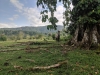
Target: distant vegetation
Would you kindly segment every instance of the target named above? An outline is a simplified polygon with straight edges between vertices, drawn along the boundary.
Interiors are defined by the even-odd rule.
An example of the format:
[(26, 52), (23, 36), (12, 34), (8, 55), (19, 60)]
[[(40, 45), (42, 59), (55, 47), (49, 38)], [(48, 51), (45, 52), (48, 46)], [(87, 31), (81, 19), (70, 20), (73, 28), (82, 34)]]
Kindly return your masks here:
[(48, 31), (47, 26), (43, 26), (35, 27), (31, 26), (27, 27), (29, 26), (24, 27), (14, 28), (1, 28), (0, 31), (5, 31), (3, 32), (10, 31), (14, 31), (12, 32), (20, 31), (24, 31), (25, 33), (29, 33), (27, 32), (32, 33), (32, 32), (37, 33), (37, 32), (40, 33), (51, 33), (55, 32), (59, 30), (62, 30), (63, 28), (63, 26), (58, 25), (57, 28), (57, 30), (49, 30)]
[(18, 41), (16, 40), (27, 39), (43, 39), (41, 40), (45, 39), (43, 40), (47, 39), (51, 39), (53, 37), (50, 35), (55, 34), (57, 34), (55, 33), (59, 30), (62, 30), (63, 28), (63, 26), (58, 26), (58, 29), (56, 30), (48, 30), (46, 26), (43, 26), (39, 27), (26, 27), (12, 28), (1, 28), (0, 31), (0, 41), (13, 40)]

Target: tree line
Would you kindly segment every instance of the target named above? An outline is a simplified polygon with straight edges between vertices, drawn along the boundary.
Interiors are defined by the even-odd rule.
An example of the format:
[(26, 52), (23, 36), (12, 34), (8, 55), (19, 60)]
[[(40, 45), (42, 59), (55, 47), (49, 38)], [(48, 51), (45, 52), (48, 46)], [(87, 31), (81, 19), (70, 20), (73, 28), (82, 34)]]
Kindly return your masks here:
[(41, 33), (30, 31), (25, 31), (17, 30), (19, 31), (7, 30), (0, 30), (0, 41), (6, 41), (7, 39), (11, 40), (15, 40), (26, 39), (32, 39), (32, 36), (35, 36)]

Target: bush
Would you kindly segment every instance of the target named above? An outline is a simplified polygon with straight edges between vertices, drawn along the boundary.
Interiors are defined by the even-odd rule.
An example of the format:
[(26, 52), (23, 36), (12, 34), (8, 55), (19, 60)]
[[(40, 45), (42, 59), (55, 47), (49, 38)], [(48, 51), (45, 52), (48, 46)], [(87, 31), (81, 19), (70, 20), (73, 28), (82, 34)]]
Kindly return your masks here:
[(4, 35), (1, 35), (0, 37), (0, 41), (6, 41), (7, 39), (8, 38)]
[(12, 35), (8, 37), (10, 40), (15, 40), (16, 38), (16, 36), (14, 35)]
[(63, 41), (67, 41), (71, 39), (73, 37), (71, 35), (67, 35), (67, 36), (60, 37), (62, 38), (59, 40)]
[(52, 39), (55, 40), (55, 34), (52, 34)]

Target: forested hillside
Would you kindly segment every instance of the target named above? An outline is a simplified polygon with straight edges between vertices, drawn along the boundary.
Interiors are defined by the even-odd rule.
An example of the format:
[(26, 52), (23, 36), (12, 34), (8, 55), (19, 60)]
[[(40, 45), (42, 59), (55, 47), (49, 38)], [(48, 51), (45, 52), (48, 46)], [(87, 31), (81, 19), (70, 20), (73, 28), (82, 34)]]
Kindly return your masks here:
[(0, 33), (6, 34), (7, 35), (16, 34), (20, 32), (21, 31), (25, 33), (25, 34), (34, 35), (38, 33), (52, 33), (57, 31), (58, 30), (62, 30), (63, 28), (63, 26), (59, 26), (58, 25), (57, 30), (49, 30), (48, 31), (47, 26), (34, 27), (30, 27), (26, 26), (28, 27), (24, 27), (14, 28), (2, 28), (0, 29)]
[(39, 27), (25, 27), (11, 28), (1, 28), (0, 31), (0, 41), (13, 40), (27, 39), (40, 38), (41, 38), (41, 36), (46, 34), (47, 35), (55, 33), (59, 30), (62, 30), (63, 28), (63, 26), (58, 26), (58, 29), (56, 30), (49, 30), (48, 31), (47, 26), (43, 26)]

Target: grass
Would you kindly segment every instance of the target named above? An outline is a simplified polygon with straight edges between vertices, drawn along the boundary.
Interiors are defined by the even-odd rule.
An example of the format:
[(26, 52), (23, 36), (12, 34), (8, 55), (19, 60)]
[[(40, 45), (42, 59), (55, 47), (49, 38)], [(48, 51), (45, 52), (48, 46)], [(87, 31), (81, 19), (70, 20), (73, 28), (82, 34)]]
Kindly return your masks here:
[[(100, 75), (100, 55), (98, 54), (96, 54), (96, 50), (92, 51), (93, 50), (85, 50), (75, 49), (71, 47), (67, 46), (62, 46), (64, 42), (56, 43), (58, 42), (51, 41), (47, 42), (39, 41), (34, 41), (36, 42), (27, 46), (27, 42), (29, 41), (25, 41), (25, 44), (23, 45), (24, 42), (22, 41), (15, 42), (9, 41), (5, 41), (7, 42), (0, 42), (0, 60), (0, 75)], [(56, 68), (52, 68), (47, 70), (34, 70), (34, 71), (30, 69), (30, 68), (38, 66), (47, 66), (51, 65), (56, 64), (59, 62), (65, 61), (65, 60), (69, 61), (67, 63), (60, 66)], [(14, 66), (19, 66), (20, 68), (15, 68)], [(31, 52), (27, 52), (28, 49)], [(2, 52), (2, 50), (4, 51), (6, 52)], [(21, 70), (21, 66), (22, 68)], [(30, 48), (27, 48), (28, 47)], [(10, 51), (11, 50), (13, 51)]]

